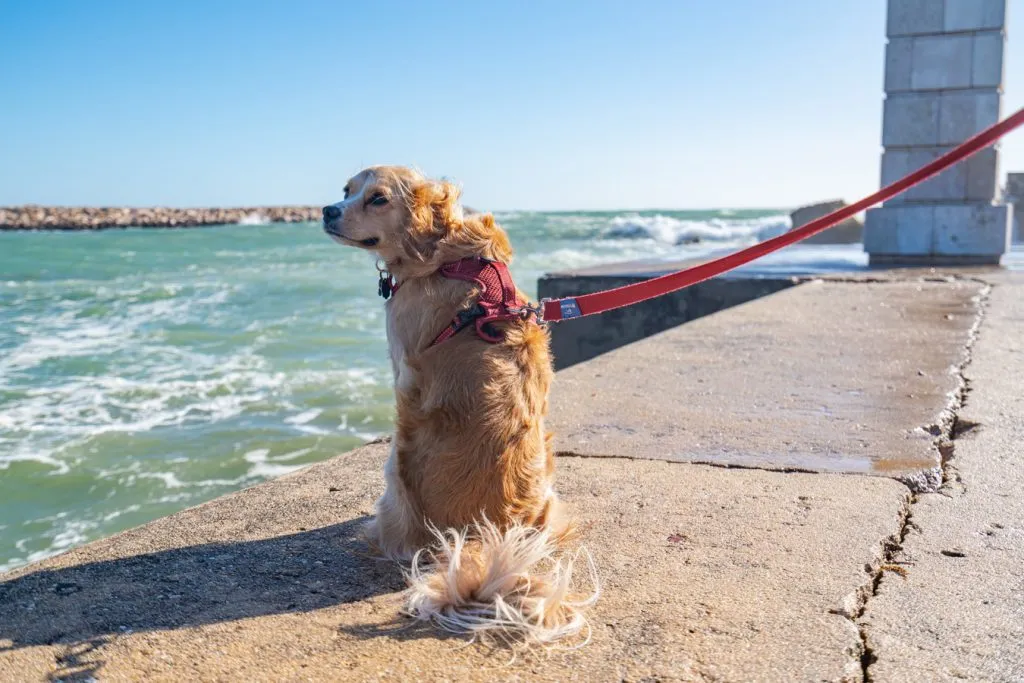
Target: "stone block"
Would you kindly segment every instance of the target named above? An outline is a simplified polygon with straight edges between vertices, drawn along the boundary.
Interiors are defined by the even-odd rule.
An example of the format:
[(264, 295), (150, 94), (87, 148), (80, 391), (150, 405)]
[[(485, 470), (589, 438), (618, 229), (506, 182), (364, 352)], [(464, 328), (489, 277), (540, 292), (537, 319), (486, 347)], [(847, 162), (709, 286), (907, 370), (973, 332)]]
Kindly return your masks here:
[(865, 217), (864, 244), (865, 251), (870, 254), (929, 255), (932, 250), (934, 219), (934, 205), (903, 205), (901, 206), (885, 206), (868, 210)]
[(1005, 43), (1005, 34), (1001, 32), (987, 32), (973, 35), (973, 40), (971, 75), (971, 86), (977, 88), (1002, 88), (1004, 69), (1004, 62), (1003, 58)]
[(992, 202), (996, 197), (998, 189), (999, 165), (999, 153), (997, 148), (989, 147), (977, 153), (959, 164), (965, 166), (967, 179), (966, 192), (966, 200), (971, 201)]
[(963, 88), (972, 87), (972, 36), (967, 34), (953, 34), (949, 35), (921, 36), (914, 39), (912, 56), (913, 66), (911, 76), (911, 87), (915, 90), (930, 90)]
[(970, 90), (948, 92), (941, 94), (938, 132), (938, 143), (944, 145), (956, 145), (986, 128), (998, 122), (1000, 110), (1000, 93), (995, 90), (986, 90), (980, 91)]
[(972, 31), (1003, 28), (1005, 22), (1006, 0), (945, 0), (943, 31), (947, 32)]
[(882, 144), (887, 147), (934, 146), (938, 144), (939, 138), (940, 101), (942, 97), (937, 93), (902, 93), (889, 96), (884, 102)]
[(1013, 226), (1013, 244), (1024, 242), (1024, 225), (1022, 225), (1022, 218), (1024, 218), (1024, 173), (1009, 173), (1007, 179), (1005, 193), (1005, 201), (1014, 205), (1012, 222)]
[[(855, 217), (851, 217), (831, 228), (803, 240), (802, 244), (850, 244), (863, 242), (863, 224)], [(794, 209), (790, 215), (792, 230), (847, 206), (847, 202), (840, 200), (832, 200)]]
[[(886, 202), (885, 206), (924, 202), (951, 202), (972, 201), (991, 202), (995, 197), (997, 189), (999, 155), (997, 149), (991, 147), (981, 151), (932, 178)], [(949, 151), (952, 147), (937, 147), (929, 149), (903, 149), (885, 150), (882, 159), (882, 186), (887, 185), (924, 166)]]
[(1024, 173), (1010, 173), (1007, 175), (1006, 194), (1006, 200), (1015, 202), (1024, 200)]
[[(963, 201), (967, 198), (968, 186), (968, 167), (962, 162), (886, 202), (886, 206), (918, 202), (941, 201)], [(932, 148), (928, 149), (905, 149), (885, 150), (882, 159), (882, 186), (887, 185), (924, 166), (937, 158), (947, 150), (943, 148)]]
[(892, 37), (943, 32), (944, 4), (943, 0), (888, 0), (887, 25), (887, 36)]
[(996, 206), (989, 204), (967, 204), (963, 205), (938, 205), (934, 207), (933, 253), (937, 255), (950, 256), (1000, 255), (1009, 249), (1012, 208), (1006, 205)]
[(911, 90), (913, 38), (909, 37), (898, 37), (890, 40), (886, 47), (885, 64), (885, 90), (890, 93)]

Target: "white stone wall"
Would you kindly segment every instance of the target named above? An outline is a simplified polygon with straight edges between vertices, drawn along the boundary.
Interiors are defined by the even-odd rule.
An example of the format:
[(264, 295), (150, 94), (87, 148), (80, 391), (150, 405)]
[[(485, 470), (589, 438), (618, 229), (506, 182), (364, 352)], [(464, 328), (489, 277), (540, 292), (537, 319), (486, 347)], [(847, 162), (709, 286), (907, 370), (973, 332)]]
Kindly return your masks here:
[[(1006, 0), (888, 0), (885, 82), (886, 97), (883, 108), (881, 182), (885, 186), (931, 161), (969, 137), (1000, 120), (1001, 111)], [(997, 262), (1008, 247), (1010, 208), (994, 205), (998, 194), (999, 150), (993, 146), (868, 213), (865, 228), (865, 248), (875, 262)]]

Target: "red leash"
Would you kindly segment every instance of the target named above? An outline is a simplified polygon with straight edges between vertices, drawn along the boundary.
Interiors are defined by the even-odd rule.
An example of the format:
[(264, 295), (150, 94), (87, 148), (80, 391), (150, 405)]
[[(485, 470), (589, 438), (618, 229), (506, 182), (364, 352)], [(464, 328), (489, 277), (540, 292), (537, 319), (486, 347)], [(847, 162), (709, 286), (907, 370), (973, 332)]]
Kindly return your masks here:
[(739, 267), (766, 255), (819, 233), (864, 210), (893, 197), (922, 182), (996, 142), (1001, 137), (1024, 124), (1024, 107), (1013, 115), (970, 138), (952, 150), (916, 171), (859, 201), (783, 234), (739, 251), (694, 267), (648, 280), (605, 291), (559, 299), (546, 299), (542, 301), (544, 322), (551, 322), (591, 315), (634, 304), (685, 288)]

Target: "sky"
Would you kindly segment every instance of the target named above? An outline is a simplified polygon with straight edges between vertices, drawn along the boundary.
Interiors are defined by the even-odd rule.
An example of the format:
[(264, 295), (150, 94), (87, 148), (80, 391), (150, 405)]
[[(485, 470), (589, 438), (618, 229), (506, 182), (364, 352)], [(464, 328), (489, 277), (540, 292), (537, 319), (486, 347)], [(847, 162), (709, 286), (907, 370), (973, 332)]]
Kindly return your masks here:
[[(831, 198), (857, 199), (878, 187), (886, 0), (621, 0), (374, 2), (303, 0), (114, 1), (0, 0), (0, 204), (223, 206), (330, 203), (339, 199), (346, 179), (365, 165), (396, 162), (460, 182), (466, 203), (481, 210), (541, 210), (683, 208), (784, 208)], [(1024, 42), (1024, 13), (1009, 13), (1004, 116), (1024, 104)], [(1003, 170), (1024, 170), (1024, 132), (1003, 144)]]

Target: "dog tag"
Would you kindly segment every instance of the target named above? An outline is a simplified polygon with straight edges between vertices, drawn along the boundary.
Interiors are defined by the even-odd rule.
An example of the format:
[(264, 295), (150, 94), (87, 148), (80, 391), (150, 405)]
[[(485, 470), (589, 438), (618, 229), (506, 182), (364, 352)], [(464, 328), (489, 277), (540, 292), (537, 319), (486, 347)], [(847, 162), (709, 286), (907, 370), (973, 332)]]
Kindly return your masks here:
[(393, 280), (391, 275), (382, 271), (380, 274), (378, 289), (378, 293), (383, 299), (388, 300), (392, 294), (393, 286)]

